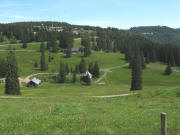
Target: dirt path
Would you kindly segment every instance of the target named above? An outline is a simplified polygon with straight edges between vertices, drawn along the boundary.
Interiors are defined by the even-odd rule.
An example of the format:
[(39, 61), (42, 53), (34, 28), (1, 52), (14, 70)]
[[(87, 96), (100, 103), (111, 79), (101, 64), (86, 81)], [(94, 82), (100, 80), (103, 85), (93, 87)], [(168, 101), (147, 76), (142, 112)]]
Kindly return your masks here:
[(92, 96), (90, 97), (97, 98), (108, 98), (119, 97), (123, 97), (133, 95), (137, 94), (135, 93), (131, 93), (127, 94), (123, 94), (119, 95), (114, 95), (100, 96)]
[[(137, 93), (131, 93), (127, 94), (115, 95), (99, 96), (89, 96), (87, 97), (98, 98), (109, 98), (120, 97), (124, 97), (132, 95), (135, 95)], [(0, 96), (0, 99), (27, 99), (38, 98), (36, 97), (30, 97), (16, 96)], [(48, 98), (46, 97), (37, 97), (40, 98)]]
[(104, 74), (94, 83), (98, 83), (106, 77), (108, 72), (112, 71), (111, 70), (120, 68), (128, 66), (128, 62), (127, 64), (120, 66), (112, 67), (104, 69), (101, 69), (99, 70), (104, 72)]
[(59, 73), (35, 73), (37, 74), (32, 74), (26, 77), (25, 80), (27, 82), (31, 81), (30, 80), (30, 78), (31, 78), (38, 75), (45, 75), (54, 74), (55, 75)]
[(0, 96), (0, 99), (22, 99), (26, 97), (14, 96)]
[(10, 44), (3, 44), (5, 45), (0, 45), (0, 47), (8, 46)]
[[(15, 50), (13, 51), (20, 52), (37, 52), (37, 50)], [(0, 50), (0, 52), (8, 51), (10, 50)]]

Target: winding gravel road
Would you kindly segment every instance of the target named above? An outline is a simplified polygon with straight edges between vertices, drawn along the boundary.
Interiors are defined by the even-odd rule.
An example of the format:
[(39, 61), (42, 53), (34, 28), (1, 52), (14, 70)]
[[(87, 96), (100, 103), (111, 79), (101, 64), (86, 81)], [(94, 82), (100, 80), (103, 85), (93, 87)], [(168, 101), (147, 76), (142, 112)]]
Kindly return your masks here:
[(108, 72), (109, 72), (114, 69), (122, 68), (128, 66), (129, 64), (127, 62), (127, 64), (120, 66), (112, 67), (104, 69), (101, 69), (99, 70), (104, 72), (104, 74), (94, 83), (98, 83), (106, 77)]

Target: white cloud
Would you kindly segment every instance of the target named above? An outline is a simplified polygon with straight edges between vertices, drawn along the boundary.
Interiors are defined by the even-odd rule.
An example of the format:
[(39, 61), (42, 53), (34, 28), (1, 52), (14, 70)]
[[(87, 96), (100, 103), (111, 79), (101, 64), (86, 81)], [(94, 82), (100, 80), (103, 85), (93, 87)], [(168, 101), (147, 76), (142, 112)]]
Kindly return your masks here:
[(30, 4), (21, 4), (23, 3), (19, 4), (21, 3), (17, 4), (19, 3), (13, 4), (14, 3), (10, 3), (6, 4), (2, 4), (1, 3), (0, 8), (4, 8), (15, 7), (19, 7), (26, 6), (30, 6)]
[(20, 15), (12, 15), (0, 14), (0, 18), (1, 17), (9, 19), (21, 20), (26, 21), (31, 20), (29, 21), (34, 20), (38, 19), (38, 17), (33, 17)]

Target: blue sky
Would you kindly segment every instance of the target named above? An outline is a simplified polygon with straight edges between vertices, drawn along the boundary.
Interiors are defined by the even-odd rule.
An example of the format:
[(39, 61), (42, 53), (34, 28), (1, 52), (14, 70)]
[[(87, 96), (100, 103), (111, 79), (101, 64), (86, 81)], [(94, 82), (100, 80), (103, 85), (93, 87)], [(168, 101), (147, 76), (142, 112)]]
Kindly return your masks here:
[(0, 0), (0, 22), (5, 23), (9, 22), (26, 21), (60, 21), (67, 22), (72, 24), (87, 25), (99, 26), (104, 27), (115, 27), (125, 29), (136, 26), (149, 26), (160, 25), (167, 26), (175, 28), (180, 28), (180, 0)]

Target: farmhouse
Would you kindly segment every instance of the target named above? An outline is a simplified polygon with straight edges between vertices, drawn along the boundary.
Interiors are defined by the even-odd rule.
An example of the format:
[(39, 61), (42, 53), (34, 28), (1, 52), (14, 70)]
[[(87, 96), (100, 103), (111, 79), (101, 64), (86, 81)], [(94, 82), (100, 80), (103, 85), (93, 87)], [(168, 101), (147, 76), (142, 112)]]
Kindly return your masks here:
[(42, 83), (41, 80), (37, 79), (38, 78), (33, 78), (32, 80), (27, 83), (27, 87), (36, 87), (40, 85)]
[(89, 76), (90, 80), (92, 78), (92, 74), (88, 71), (86, 71), (86, 72), (81, 74), (80, 76), (83, 77)]

